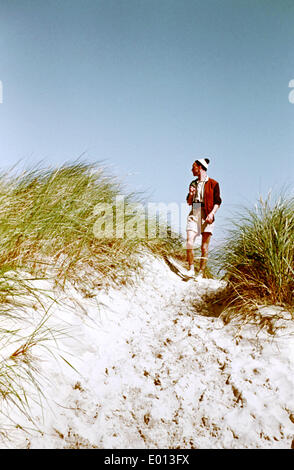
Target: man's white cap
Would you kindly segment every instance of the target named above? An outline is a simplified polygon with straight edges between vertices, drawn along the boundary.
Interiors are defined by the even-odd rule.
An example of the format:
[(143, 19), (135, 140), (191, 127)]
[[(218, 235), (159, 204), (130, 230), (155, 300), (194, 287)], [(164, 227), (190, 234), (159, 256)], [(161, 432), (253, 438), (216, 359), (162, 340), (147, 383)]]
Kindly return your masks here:
[(199, 159), (196, 159), (195, 161), (200, 163), (207, 171), (208, 168), (208, 163), (210, 162), (208, 162), (203, 158)]

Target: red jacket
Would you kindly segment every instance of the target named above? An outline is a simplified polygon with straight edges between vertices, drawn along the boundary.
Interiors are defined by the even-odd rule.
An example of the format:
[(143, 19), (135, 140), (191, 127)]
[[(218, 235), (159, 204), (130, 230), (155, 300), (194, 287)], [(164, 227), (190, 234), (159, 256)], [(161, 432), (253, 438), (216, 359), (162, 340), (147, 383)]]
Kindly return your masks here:
[[(220, 196), (220, 190), (219, 183), (215, 180), (211, 178), (209, 178), (204, 187), (204, 205), (205, 219), (207, 216), (212, 210), (215, 204), (220, 205), (221, 205), (222, 201), (221, 197)], [(195, 186), (197, 179), (193, 181), (192, 181), (191, 185)]]

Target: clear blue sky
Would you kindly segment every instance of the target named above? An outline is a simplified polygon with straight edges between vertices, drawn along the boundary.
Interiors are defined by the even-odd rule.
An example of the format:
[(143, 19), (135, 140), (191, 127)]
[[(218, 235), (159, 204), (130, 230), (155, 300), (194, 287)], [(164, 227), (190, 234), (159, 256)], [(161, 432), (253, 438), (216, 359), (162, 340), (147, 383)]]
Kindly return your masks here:
[(260, 193), (265, 194), (272, 188), (278, 189), (284, 184), (293, 185), (294, 121), (294, 105), (289, 102), (289, 81), (294, 78), (294, 0), (21, 0), (0, 0), (0, 79), (3, 84), (3, 102), (0, 106), (1, 168), (5, 169), (21, 159), (29, 166), (42, 160), (50, 166), (76, 159), (82, 152), (87, 162), (106, 160), (116, 174), (122, 175), (132, 189), (147, 190), (153, 202), (184, 202), (191, 178), (191, 164), (197, 156), (211, 157), (209, 175), (220, 182), (224, 203), (218, 215), (218, 232), (234, 206), (256, 200)]

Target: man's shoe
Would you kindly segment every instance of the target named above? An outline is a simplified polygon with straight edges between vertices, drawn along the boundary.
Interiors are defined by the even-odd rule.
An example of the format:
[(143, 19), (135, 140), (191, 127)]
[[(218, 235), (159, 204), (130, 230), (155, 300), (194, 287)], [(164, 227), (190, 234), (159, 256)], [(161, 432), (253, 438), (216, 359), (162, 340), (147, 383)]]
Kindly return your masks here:
[(203, 273), (201, 272), (199, 272), (196, 277), (197, 282), (198, 281), (203, 279), (204, 277), (203, 278)]
[(187, 272), (187, 274), (186, 272), (187, 277), (191, 277), (191, 278), (195, 276), (195, 272), (194, 267), (191, 267)]

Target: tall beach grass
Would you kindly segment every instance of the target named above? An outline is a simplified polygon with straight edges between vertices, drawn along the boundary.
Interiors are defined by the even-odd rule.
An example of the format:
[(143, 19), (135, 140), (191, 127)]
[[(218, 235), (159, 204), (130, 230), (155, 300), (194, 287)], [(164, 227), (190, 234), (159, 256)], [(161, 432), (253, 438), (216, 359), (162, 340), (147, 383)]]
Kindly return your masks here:
[[(142, 195), (127, 193), (121, 181), (111, 175), (103, 165), (75, 162), (65, 164), (57, 168), (36, 167), (25, 171), (14, 170), (0, 175), (0, 346), (1, 350), (0, 367), (0, 396), (5, 403), (10, 402), (29, 416), (28, 403), (26, 392), (28, 386), (34, 384), (38, 396), (41, 392), (31, 353), (40, 345), (46, 346), (48, 340), (61, 333), (49, 330), (46, 323), (48, 313), (41, 293), (37, 289), (31, 289), (25, 278), (33, 279), (50, 279), (61, 289), (68, 283), (77, 286), (85, 296), (94, 295), (98, 288), (111, 284), (122, 285), (127, 283), (140, 265), (137, 255), (147, 248), (157, 255), (182, 253), (181, 238), (172, 234), (169, 227), (158, 236), (152, 239), (136, 237), (117, 237), (114, 232), (108, 233), (101, 237), (95, 236), (93, 228), (98, 216), (95, 210), (98, 204), (108, 204), (115, 208), (116, 197), (123, 194), (126, 208), (131, 208), (133, 203), (144, 202)], [(26, 335), (22, 330), (26, 320), (26, 301), (33, 296), (40, 314), (39, 318)], [(119, 223), (132, 222), (131, 210)], [(0, 402), (0, 411), (4, 409)], [(155, 223), (159, 229), (157, 219)], [(114, 208), (114, 221), (116, 216)]]
[(254, 208), (243, 208), (232, 220), (232, 227), (228, 234), (225, 245), (221, 247), (216, 256), (217, 264), (226, 274), (225, 276), (228, 282), (228, 286), (225, 297), (227, 304), (231, 306), (235, 312), (240, 309), (249, 311), (259, 305), (277, 305), (293, 308), (294, 268), (294, 197), (283, 194), (272, 198), (270, 193), (264, 201), (261, 197)]
[[(124, 193), (124, 189), (120, 181), (107, 173), (107, 169), (100, 165), (77, 163), (73, 163), (54, 169), (39, 168), (28, 171), (15, 177), (4, 175), (0, 176), (0, 274), (6, 270), (17, 267), (29, 268), (35, 272), (48, 272), (49, 267), (58, 267), (58, 277), (63, 280), (83, 280), (85, 267), (95, 269), (97, 279), (110, 279), (119, 283), (124, 282), (128, 274), (136, 265), (135, 253), (144, 245), (155, 252), (174, 250), (179, 246), (179, 239), (168, 235), (151, 240), (145, 239), (118, 237), (112, 234), (98, 238), (94, 236), (93, 229), (97, 216), (94, 209), (100, 203), (115, 205), (115, 197)], [(124, 194), (126, 208), (136, 202), (140, 202), (140, 196), (135, 194)]]

